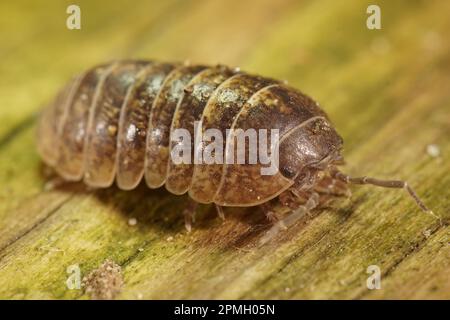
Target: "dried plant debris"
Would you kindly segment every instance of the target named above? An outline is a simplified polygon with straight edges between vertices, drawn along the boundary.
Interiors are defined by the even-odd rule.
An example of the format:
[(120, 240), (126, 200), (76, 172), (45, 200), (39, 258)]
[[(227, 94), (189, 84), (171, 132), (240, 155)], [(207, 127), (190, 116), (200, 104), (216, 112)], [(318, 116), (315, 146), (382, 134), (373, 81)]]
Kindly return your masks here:
[(113, 300), (119, 294), (124, 283), (121, 268), (118, 264), (111, 260), (107, 259), (103, 263), (100, 267), (91, 271), (88, 275), (83, 278), (82, 285), (86, 293), (94, 300)]

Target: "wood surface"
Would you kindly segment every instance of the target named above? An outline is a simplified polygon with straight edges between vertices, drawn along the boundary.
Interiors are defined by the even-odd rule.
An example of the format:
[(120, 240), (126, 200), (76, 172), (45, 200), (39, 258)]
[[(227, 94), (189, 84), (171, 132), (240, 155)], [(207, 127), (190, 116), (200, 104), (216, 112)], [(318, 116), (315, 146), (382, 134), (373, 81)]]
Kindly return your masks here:
[[(109, 259), (121, 266), (124, 283), (118, 299), (208, 298), (233, 299), (373, 299), (450, 298), (450, 158), (450, 25), (448, 1), (376, 1), (381, 8), (382, 30), (368, 30), (366, 25), (368, 1), (243, 1), (177, 0), (155, 1), (76, 1), (81, 8), (82, 30), (67, 30), (66, 23), (68, 1), (26, 1), (0, 2), (0, 299), (89, 299), (82, 289), (68, 290), (66, 268), (77, 263), (83, 277)], [(45, 187), (48, 180), (35, 148), (36, 119), (39, 111), (72, 75), (98, 63), (119, 58), (143, 58), (170, 61), (187, 59), (193, 62), (238, 66), (247, 71), (285, 80), (316, 99), (328, 114), (345, 141), (346, 172), (351, 174), (406, 179), (441, 220), (421, 212), (403, 190), (382, 189), (368, 186), (352, 187), (353, 197), (336, 202), (332, 208), (314, 211), (312, 217), (297, 224), (265, 246), (258, 246), (258, 241), (270, 226), (259, 208), (227, 208), (224, 223), (218, 218), (212, 206), (201, 206), (193, 231), (187, 235), (181, 213), (188, 198), (174, 196), (163, 190), (150, 190), (143, 186), (128, 192), (112, 188), (104, 190), (86, 190), (81, 184), (70, 184), (51, 190)], [(366, 285), (369, 265), (378, 265), (381, 271), (381, 290), (369, 290)], [(427, 151), (428, 145), (436, 145), (441, 153), (437, 156)], [(137, 223), (131, 227), (129, 220), (135, 218)]]

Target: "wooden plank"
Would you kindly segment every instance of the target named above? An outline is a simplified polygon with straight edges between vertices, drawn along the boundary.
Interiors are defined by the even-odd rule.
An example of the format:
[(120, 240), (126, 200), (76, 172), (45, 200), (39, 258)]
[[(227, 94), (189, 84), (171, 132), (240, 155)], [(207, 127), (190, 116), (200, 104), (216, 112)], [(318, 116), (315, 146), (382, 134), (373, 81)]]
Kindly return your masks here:
[[(381, 3), (383, 30), (371, 31), (365, 27), (367, 2), (354, 1), (341, 4), (331, 1), (284, 2), (262, 1), (172, 1), (139, 3), (131, 6), (119, 1), (105, 7), (98, 1), (81, 1), (84, 26), (79, 33), (65, 30), (64, 5), (42, 7), (22, 2), (0, 7), (15, 17), (3, 22), (17, 37), (7, 34), (0, 50), (0, 72), (5, 76), (0, 79), (0, 103), (11, 108), (0, 108), (0, 181), (3, 186), (0, 190), (0, 298), (89, 298), (80, 290), (69, 290), (66, 285), (68, 266), (79, 264), (83, 276), (97, 267), (107, 258), (122, 266), (125, 286), (118, 298), (348, 298), (352, 299), (397, 298), (450, 298), (449, 266), (450, 174), (449, 160), (450, 78), (449, 43), (445, 37), (450, 23), (446, 17), (450, 4), (436, 1)], [(55, 190), (45, 190), (46, 180), (41, 163), (35, 151), (35, 112), (71, 74), (96, 63), (117, 57), (143, 57), (238, 65), (247, 70), (284, 79), (317, 99), (329, 114), (345, 141), (346, 170), (350, 173), (407, 179), (442, 221), (421, 212), (402, 191), (355, 187), (351, 201), (338, 201), (333, 208), (314, 212), (313, 217), (301, 222), (265, 246), (258, 246), (258, 240), (270, 226), (258, 208), (226, 208), (226, 222), (219, 221), (212, 206), (202, 206), (193, 233), (185, 234), (181, 213), (188, 198), (174, 196), (163, 190), (150, 191), (143, 186), (130, 192), (111, 189), (95, 191), (87, 190), (80, 184), (70, 184)], [(367, 290), (367, 268), (372, 264), (381, 268), (382, 290)], [(433, 158), (425, 150), (430, 143), (439, 146), (441, 155)], [(135, 226), (128, 224), (130, 218), (138, 219)]]

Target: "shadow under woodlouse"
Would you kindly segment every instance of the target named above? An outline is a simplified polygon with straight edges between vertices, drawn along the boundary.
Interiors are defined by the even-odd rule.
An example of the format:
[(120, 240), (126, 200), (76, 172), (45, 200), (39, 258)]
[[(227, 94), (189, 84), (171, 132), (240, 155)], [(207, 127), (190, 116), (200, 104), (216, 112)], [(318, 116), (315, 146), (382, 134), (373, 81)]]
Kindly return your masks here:
[[(125, 222), (133, 218), (138, 221), (138, 227), (145, 232), (155, 228), (159, 232), (167, 233), (170, 232), (186, 232), (184, 224), (183, 211), (188, 203), (188, 196), (175, 196), (163, 188), (153, 189), (149, 189), (143, 181), (136, 189), (129, 191), (120, 190), (115, 185), (105, 189), (93, 189), (88, 187), (82, 182), (59, 181), (57, 177), (46, 165), (42, 163), (39, 170), (44, 184), (44, 189), (55, 190), (61, 191), (67, 193), (79, 194), (92, 196), (106, 207), (112, 207), (114, 211), (118, 212)], [(224, 223), (217, 215), (216, 211), (213, 205), (199, 205), (195, 222), (193, 226), (193, 231), (209, 229), (214, 230), (221, 234), (220, 229), (230, 222), (234, 223), (239, 220), (244, 225), (250, 225), (256, 220), (263, 221), (267, 224), (262, 213), (258, 212), (254, 212), (248, 213), (249, 210), (245, 208), (226, 208), (227, 215)], [(255, 215), (260, 217), (255, 219)]]
[[(95, 189), (89, 188), (82, 182), (64, 182), (55, 185), (53, 189), (64, 192), (94, 196), (103, 206), (112, 208), (123, 218), (125, 223), (131, 218), (138, 220), (138, 226), (142, 232), (148, 232), (153, 229), (157, 232), (169, 235), (173, 233), (186, 233), (184, 224), (183, 211), (189, 200), (187, 195), (181, 196), (174, 195), (163, 188), (149, 189), (143, 181), (136, 189), (129, 191), (121, 190), (115, 186), (104, 189)], [(219, 219), (214, 205), (198, 205), (197, 212), (192, 234), (192, 245), (201, 247), (214, 246), (227, 250), (232, 249), (254, 248), (258, 246), (258, 240), (271, 228), (272, 223), (268, 221), (260, 207), (231, 207), (225, 208), (225, 220)], [(49, 174), (45, 165), (42, 164), (40, 171), (43, 180), (52, 181), (53, 173)], [(320, 214), (321, 210), (318, 211), (297, 223), (303, 226), (310, 220)], [(288, 240), (292, 232), (287, 232), (274, 239), (275, 242)], [(294, 229), (298, 232), (300, 228), (296, 227)]]

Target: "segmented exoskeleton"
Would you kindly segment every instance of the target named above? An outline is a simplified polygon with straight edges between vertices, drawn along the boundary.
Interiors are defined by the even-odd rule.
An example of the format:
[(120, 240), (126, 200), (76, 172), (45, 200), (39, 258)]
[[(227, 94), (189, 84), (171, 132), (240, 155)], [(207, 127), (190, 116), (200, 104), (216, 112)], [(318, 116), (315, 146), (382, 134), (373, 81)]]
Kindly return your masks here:
[[(66, 180), (75, 181), (82, 180), (91, 187), (110, 187), (115, 179), (119, 188), (127, 190), (135, 188), (143, 177), (150, 188), (166, 187), (171, 193), (179, 195), (186, 193), (197, 203), (214, 203), (219, 206), (254, 206), (264, 204), (267, 208), (270, 200), (277, 198), (293, 213), (283, 219), (269, 207), (267, 215), (278, 222), (270, 233), (295, 222), (300, 216), (322, 203), (332, 195), (348, 194), (347, 183), (367, 184), (406, 189), (423, 210), (428, 210), (404, 181), (386, 181), (369, 178), (352, 178), (338, 171), (335, 167), (343, 162), (340, 153), (343, 141), (331, 124), (327, 116), (312, 99), (280, 81), (250, 74), (223, 66), (192, 65), (146, 61), (118, 61), (95, 67), (74, 78), (59, 94), (41, 116), (38, 131), (38, 149), (44, 161)], [(272, 175), (260, 175), (261, 164), (175, 163), (170, 159), (170, 151), (177, 142), (171, 139), (171, 132), (178, 128), (185, 129), (194, 136), (194, 129), (203, 132), (211, 128), (221, 131), (227, 139), (223, 141), (225, 153), (230, 152), (228, 129), (279, 129), (279, 171)], [(200, 121), (201, 127), (195, 128), (195, 121)]]

